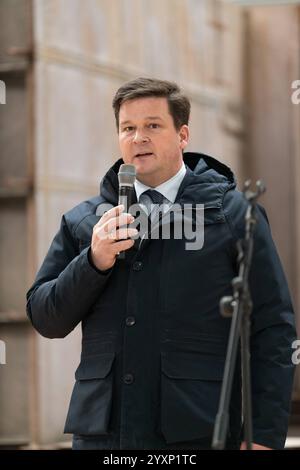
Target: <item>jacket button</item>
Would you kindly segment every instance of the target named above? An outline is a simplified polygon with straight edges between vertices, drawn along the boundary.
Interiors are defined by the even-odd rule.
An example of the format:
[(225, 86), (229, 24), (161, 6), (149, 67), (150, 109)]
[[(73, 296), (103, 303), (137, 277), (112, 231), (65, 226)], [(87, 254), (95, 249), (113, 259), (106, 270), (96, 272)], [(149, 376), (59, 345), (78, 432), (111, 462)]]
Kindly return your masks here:
[(132, 316), (130, 316), (126, 318), (126, 326), (133, 326), (136, 322), (135, 318)]
[(134, 382), (134, 378), (133, 374), (127, 373), (129, 374), (125, 374), (123, 379), (125, 384), (132, 384)]
[(136, 271), (141, 271), (143, 267), (143, 263), (141, 261), (137, 261), (133, 263), (133, 270)]

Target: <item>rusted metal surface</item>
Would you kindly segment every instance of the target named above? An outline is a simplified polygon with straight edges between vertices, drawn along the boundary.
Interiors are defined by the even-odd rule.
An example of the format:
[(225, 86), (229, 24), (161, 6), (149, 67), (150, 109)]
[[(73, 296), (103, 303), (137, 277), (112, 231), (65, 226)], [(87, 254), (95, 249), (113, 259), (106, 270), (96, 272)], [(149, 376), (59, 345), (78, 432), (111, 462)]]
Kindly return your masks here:
[(0, 5), (0, 70), (3, 69), (5, 64), (7, 65), (7, 69), (11, 69), (20, 67), (20, 61), (25, 67), (28, 62), (28, 54), (30, 55), (32, 51), (31, 44), (31, 0), (1, 0)]
[(29, 351), (29, 345), (32, 332), (25, 311), (25, 295), (28, 285), (27, 268), (27, 201), (33, 190), (33, 182), (28, 170), (28, 98), (27, 75), (31, 58), (31, 21), (30, 12), (31, 0), (20, 2), (16, 0), (2, 0), (0, 4), (0, 79), (4, 81), (6, 86), (6, 103), (0, 106), (0, 268), (0, 338), (6, 345), (6, 364), (0, 366), (0, 446), (18, 446), (30, 443), (32, 437), (29, 407), (31, 393), (30, 384), (31, 358)]
[[(250, 8), (247, 12), (247, 36), (248, 50), (246, 75), (247, 79), (247, 102), (249, 110), (247, 159), (252, 178), (263, 177), (267, 188), (263, 203), (267, 210), (272, 229), (273, 236), (283, 263), (293, 298), (298, 328), (300, 332), (300, 318), (299, 314), (300, 302), (300, 254), (299, 250), (300, 230), (300, 197), (299, 186), (300, 164), (300, 106), (293, 104), (291, 99), (292, 91), (291, 85), (294, 80), (299, 79), (300, 61), (300, 6), (278, 6), (272, 9), (266, 7)], [(300, 401), (300, 375), (297, 370), (295, 385), (295, 395)]]
[(28, 373), (29, 369), (29, 358), (28, 341), (30, 333), (28, 324), (22, 324), (10, 323), (6, 325), (0, 325), (0, 336), (2, 341), (5, 341), (6, 347), (6, 364), (0, 366), (0, 446), (7, 445), (23, 445), (30, 442), (30, 429), (28, 407), (30, 398), (29, 393)]

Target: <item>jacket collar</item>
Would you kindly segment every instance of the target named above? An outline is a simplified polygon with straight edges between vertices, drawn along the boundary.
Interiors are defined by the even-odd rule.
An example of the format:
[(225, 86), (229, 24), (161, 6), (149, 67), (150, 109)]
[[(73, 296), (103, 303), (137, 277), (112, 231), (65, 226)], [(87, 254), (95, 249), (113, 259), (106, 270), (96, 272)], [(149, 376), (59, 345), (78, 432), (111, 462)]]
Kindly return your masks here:
[[(189, 152), (183, 153), (183, 159), (187, 169), (186, 173), (179, 188), (175, 202), (180, 204), (189, 203), (202, 203), (209, 207), (221, 207), (224, 194), (228, 190), (236, 187), (236, 180), (232, 171), (229, 167), (212, 157), (201, 153)], [(123, 159), (118, 159), (108, 171), (102, 180), (100, 186), (100, 194), (105, 200), (113, 205), (118, 205), (118, 191), (119, 187), (118, 180), (118, 173), (120, 166), (123, 162)]]

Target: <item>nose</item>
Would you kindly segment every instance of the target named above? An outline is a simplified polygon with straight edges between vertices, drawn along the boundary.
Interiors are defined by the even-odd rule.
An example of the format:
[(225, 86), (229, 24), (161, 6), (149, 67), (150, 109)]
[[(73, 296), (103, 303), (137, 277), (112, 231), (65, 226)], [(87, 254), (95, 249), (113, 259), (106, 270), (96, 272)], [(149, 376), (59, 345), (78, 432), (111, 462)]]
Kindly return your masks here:
[(143, 133), (137, 130), (134, 135), (133, 138), (133, 142), (136, 143), (144, 143), (149, 141), (149, 137)]

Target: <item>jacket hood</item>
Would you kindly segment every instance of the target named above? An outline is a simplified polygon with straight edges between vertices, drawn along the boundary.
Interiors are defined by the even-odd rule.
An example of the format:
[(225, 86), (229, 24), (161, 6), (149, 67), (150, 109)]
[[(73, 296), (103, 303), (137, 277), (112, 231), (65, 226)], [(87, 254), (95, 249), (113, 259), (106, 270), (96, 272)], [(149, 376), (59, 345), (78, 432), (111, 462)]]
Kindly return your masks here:
[[(182, 182), (177, 195), (176, 202), (197, 202), (215, 204), (215, 207), (221, 207), (224, 193), (229, 190), (236, 187), (236, 179), (231, 169), (227, 166), (216, 159), (205, 154), (193, 152), (185, 152), (183, 155), (183, 160), (187, 168), (186, 174)], [(119, 166), (124, 163), (123, 159), (118, 159), (108, 171), (100, 183), (100, 194), (105, 200), (114, 205), (118, 204), (118, 192), (119, 188), (118, 177)]]

